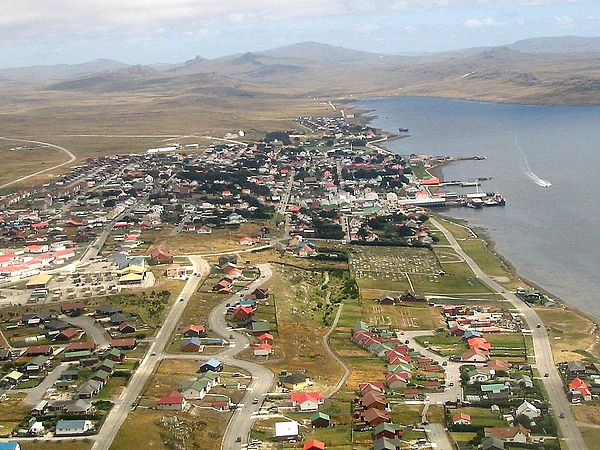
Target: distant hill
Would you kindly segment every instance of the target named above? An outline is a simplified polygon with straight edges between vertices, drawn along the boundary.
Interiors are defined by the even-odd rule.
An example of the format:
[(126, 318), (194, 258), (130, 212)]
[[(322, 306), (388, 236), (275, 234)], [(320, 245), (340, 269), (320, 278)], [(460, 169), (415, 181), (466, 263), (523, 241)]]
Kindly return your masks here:
[(100, 60), (78, 65), (43, 66), (0, 70), (0, 80), (26, 80), (51, 90), (99, 93), (146, 92), (159, 96), (182, 96), (183, 103), (187, 94), (198, 94), (213, 98), (264, 98), (274, 96), (301, 98), (324, 97), (346, 98), (352, 96), (399, 95), (426, 95), (535, 103), (600, 103), (600, 38), (566, 37), (531, 39), (500, 47), (475, 48), (429, 55), (411, 56), (385, 55), (354, 50), (313, 42), (304, 42), (264, 51), (242, 53), (211, 59), (198, 56), (179, 64), (164, 64), (128, 66), (112, 60)]
[(521, 40), (507, 46), (512, 49), (528, 53), (562, 53), (585, 52), (600, 52), (600, 37), (589, 37), (567, 36), (560, 37), (546, 37)]
[(344, 64), (357, 62), (374, 61), (394, 58), (400, 58), (395, 56), (379, 54), (349, 49), (316, 42), (309, 41), (280, 47), (266, 51), (258, 52), (259, 55), (275, 58), (317, 61), (321, 63), (339, 63)]
[(30, 66), (26, 67), (0, 69), (0, 78), (7, 81), (18, 82), (36, 82), (65, 80), (82, 77), (95, 73), (127, 67), (127, 64), (108, 59), (98, 59), (93, 61), (71, 65), (67, 64), (47, 65)]

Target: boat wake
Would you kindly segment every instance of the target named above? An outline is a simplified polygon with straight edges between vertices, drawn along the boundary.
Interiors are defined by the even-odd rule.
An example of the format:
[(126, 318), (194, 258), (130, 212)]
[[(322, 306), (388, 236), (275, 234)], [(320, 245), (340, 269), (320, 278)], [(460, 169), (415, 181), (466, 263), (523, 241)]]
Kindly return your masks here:
[(551, 182), (540, 177), (533, 172), (530, 167), (528, 159), (525, 153), (519, 144), (516, 129), (515, 131), (515, 145), (522, 155), (525, 163), (525, 172), (528, 177), (536, 184), (541, 187), (548, 188), (552, 186)]

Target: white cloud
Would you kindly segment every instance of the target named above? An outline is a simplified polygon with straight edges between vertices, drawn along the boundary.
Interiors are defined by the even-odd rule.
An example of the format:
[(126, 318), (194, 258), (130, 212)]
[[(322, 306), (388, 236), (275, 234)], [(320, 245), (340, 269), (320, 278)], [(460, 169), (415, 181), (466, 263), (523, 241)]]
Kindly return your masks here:
[[(401, 14), (413, 11), (438, 9), (479, 8), (485, 5), (504, 5), (509, 6), (572, 3), (581, 0), (40, 0), (0, 0), (2, 11), (0, 15), (0, 35), (4, 42), (23, 39), (40, 40), (49, 35), (62, 36), (67, 40), (75, 36), (86, 36), (90, 38), (97, 35), (149, 32), (158, 28), (191, 30), (205, 29), (219, 25), (301, 19), (330, 16), (384, 14)], [(464, 25), (473, 28), (484, 28), (498, 25), (487, 19), (480, 20), (474, 19)]]
[(477, 30), (481, 30), (485, 29), (492, 28), (502, 27), (504, 24), (495, 20), (495, 19), (488, 17), (489, 18), (477, 19), (473, 19), (467, 20), (464, 24), (466, 28)]
[(576, 20), (572, 17), (567, 15), (562, 15), (564, 16), (555, 16), (554, 19), (559, 25), (567, 27), (574, 25), (575, 21)]

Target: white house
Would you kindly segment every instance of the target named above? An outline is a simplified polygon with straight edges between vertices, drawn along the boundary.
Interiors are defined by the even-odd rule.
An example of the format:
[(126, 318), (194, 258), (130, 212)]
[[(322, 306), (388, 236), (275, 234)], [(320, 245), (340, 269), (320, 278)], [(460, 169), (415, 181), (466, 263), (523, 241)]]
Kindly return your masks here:
[(516, 416), (524, 415), (525, 416), (532, 420), (536, 418), (541, 417), (541, 410), (532, 404), (525, 400), (516, 410)]
[(294, 421), (289, 421), (285, 422), (279, 422), (275, 423), (275, 439), (279, 441), (283, 441), (295, 439), (298, 439), (299, 435), (299, 426), (298, 422)]

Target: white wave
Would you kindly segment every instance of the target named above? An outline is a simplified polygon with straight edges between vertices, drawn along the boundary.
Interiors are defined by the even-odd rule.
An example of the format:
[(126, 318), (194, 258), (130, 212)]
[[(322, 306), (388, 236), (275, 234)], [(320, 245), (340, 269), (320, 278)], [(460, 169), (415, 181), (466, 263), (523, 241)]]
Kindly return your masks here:
[(527, 156), (519, 144), (516, 130), (514, 131), (515, 137), (515, 145), (522, 155), (525, 163), (525, 172), (528, 177), (536, 184), (542, 187), (547, 188), (552, 186), (551, 182), (542, 178), (537, 175), (531, 170)]

